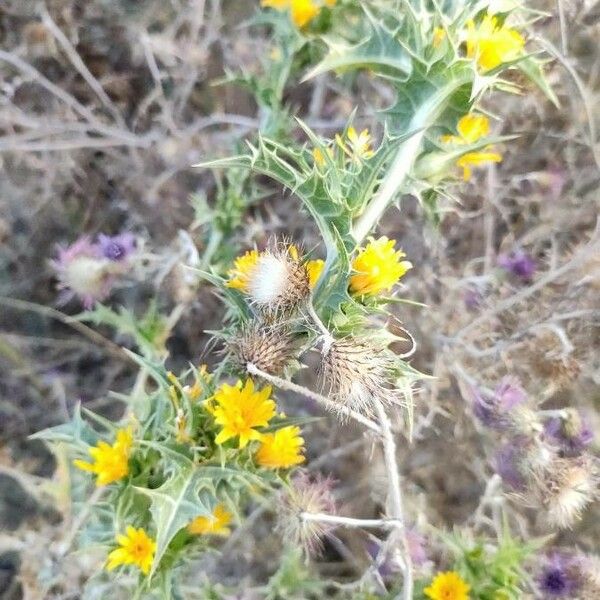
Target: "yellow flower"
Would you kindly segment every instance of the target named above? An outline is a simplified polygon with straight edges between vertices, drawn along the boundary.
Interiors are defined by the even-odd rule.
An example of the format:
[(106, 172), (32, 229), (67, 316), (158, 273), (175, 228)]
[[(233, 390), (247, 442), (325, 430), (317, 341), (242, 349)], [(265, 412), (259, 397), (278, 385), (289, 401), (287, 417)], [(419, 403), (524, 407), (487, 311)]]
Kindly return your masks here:
[(251, 250), (236, 259), (234, 263), (234, 267), (228, 271), (229, 280), (226, 284), (227, 287), (237, 289), (243, 292), (248, 292), (248, 283), (260, 257), (258, 250)]
[(345, 153), (356, 162), (359, 163), (373, 156), (374, 153), (371, 146), (371, 136), (368, 129), (364, 129), (358, 134), (354, 127), (349, 127), (347, 131), (347, 140), (348, 144), (346, 144), (339, 134), (336, 134), (336, 142)]
[(117, 535), (116, 540), (120, 547), (112, 551), (108, 556), (108, 562), (106, 568), (110, 571), (121, 565), (135, 565), (146, 575), (150, 572), (156, 548), (156, 542), (146, 534), (143, 528), (136, 529), (129, 525), (126, 530), (126, 535)]
[(320, 9), (312, 0), (261, 0), (261, 6), (266, 7), (273, 8), (280, 11), (289, 10), (291, 15), (292, 20), (296, 26), (300, 28), (306, 25), (319, 13)]
[(470, 587), (456, 572), (451, 571), (437, 574), (430, 586), (424, 589), (425, 595), (432, 600), (468, 600)]
[(213, 377), (213, 375), (209, 372), (206, 363), (199, 366), (197, 373), (197, 379), (193, 385), (194, 386), (186, 386), (184, 390), (192, 401), (198, 400), (202, 395), (204, 391), (210, 383)]
[[(450, 135), (442, 136), (442, 142), (451, 143), (458, 145), (472, 144), (489, 134), (489, 121), (486, 116), (470, 113), (462, 117), (457, 124), (457, 130), (459, 135)], [(501, 162), (502, 158), (501, 154), (491, 151), (489, 148), (484, 151), (472, 152), (463, 155), (457, 161), (457, 166), (463, 169), (463, 177), (465, 181), (469, 180), (472, 174), (471, 167), (476, 166), (490, 162)]]
[(232, 520), (232, 514), (222, 504), (218, 504), (215, 508), (211, 517), (207, 517), (201, 516), (194, 519), (188, 526), (189, 533), (201, 535), (206, 534), (221, 536), (225, 537), (231, 533), (229, 526)]
[(489, 163), (492, 162), (497, 163), (502, 161), (502, 155), (496, 152), (473, 152), (465, 154), (458, 159), (456, 164), (463, 169), (463, 180), (466, 181), (470, 180), (472, 173), (471, 167)]
[(291, 0), (291, 11), (292, 19), (296, 26), (300, 28), (303, 27), (311, 21), (319, 12), (319, 8), (310, 0)]
[(308, 273), (309, 279), (309, 283), (311, 290), (315, 287), (320, 277), (324, 267), (325, 262), (321, 259), (317, 259), (313, 260), (309, 260), (305, 266)]
[(446, 37), (446, 32), (444, 28), (442, 27), (437, 27), (434, 29), (433, 36), (433, 46), (434, 48), (438, 48)]
[(491, 70), (502, 64), (516, 59), (521, 54), (525, 44), (524, 38), (517, 30), (506, 27), (499, 24), (497, 17), (487, 14), (477, 27), (472, 20), (468, 22), (466, 39), (467, 51), (467, 57), (476, 59), (479, 66), (485, 71)]
[(96, 446), (89, 449), (89, 453), (94, 461), (90, 463), (82, 460), (74, 460), (73, 464), (77, 467), (85, 471), (92, 472), (97, 476), (96, 485), (101, 486), (106, 485), (119, 480), (127, 476), (129, 472), (128, 460), (133, 440), (131, 428), (117, 430), (115, 442), (111, 445), (103, 441), (99, 441)]
[(353, 293), (360, 295), (369, 295), (376, 294), (384, 290), (389, 291), (412, 266), (411, 262), (400, 260), (406, 256), (402, 250), (395, 251), (395, 241), (384, 236), (376, 240), (370, 237), (370, 242), (365, 248), (361, 249), (351, 265), (356, 273), (350, 277), (350, 288)]
[[(326, 163), (325, 153), (318, 147), (313, 149), (312, 153), (314, 162), (319, 169), (323, 169), (325, 167)], [(329, 157), (329, 158), (333, 159), (334, 155), (332, 149), (326, 146), (325, 151)]]
[(296, 426), (289, 426), (277, 430), (273, 433), (264, 435), (256, 455), (259, 465), (269, 469), (286, 468), (302, 463), (305, 459), (302, 454), (304, 441), (300, 434), (300, 428)]
[(240, 380), (233, 386), (224, 383), (217, 391), (213, 399), (215, 405), (210, 409), (215, 418), (216, 423), (222, 426), (222, 430), (215, 439), (216, 444), (222, 444), (231, 438), (239, 436), (239, 448), (244, 448), (250, 440), (260, 440), (264, 435), (253, 428), (267, 426), (269, 421), (275, 414), (276, 404), (271, 398), (271, 386), (255, 391), (253, 381), (248, 377), (243, 388)]

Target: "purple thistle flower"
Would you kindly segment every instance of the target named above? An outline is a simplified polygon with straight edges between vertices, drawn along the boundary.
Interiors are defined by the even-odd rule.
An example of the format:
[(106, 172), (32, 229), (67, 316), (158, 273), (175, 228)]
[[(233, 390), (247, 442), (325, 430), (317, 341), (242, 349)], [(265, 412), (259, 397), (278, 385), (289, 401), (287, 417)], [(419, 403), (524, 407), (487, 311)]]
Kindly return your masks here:
[(479, 390), (474, 390), (473, 411), (475, 415), (485, 426), (496, 429), (503, 429), (510, 425), (513, 410), (526, 402), (527, 396), (518, 379), (510, 376), (506, 376), (499, 382), (492, 396)]
[(526, 478), (523, 472), (523, 460), (526, 453), (526, 442), (518, 438), (500, 447), (495, 456), (494, 463), (494, 468), (504, 483), (515, 491), (523, 491), (526, 487)]
[(75, 296), (80, 298), (86, 310), (91, 308), (97, 301), (101, 301), (108, 297), (117, 278), (125, 272), (129, 266), (127, 259), (135, 247), (135, 239), (132, 234), (126, 233), (112, 237), (100, 235), (97, 241), (92, 243), (89, 236), (82, 236), (66, 248), (58, 247), (58, 258), (51, 263), (56, 271), (59, 281), (58, 286), (61, 291), (59, 303), (64, 304)]
[(585, 449), (594, 441), (594, 433), (592, 429), (586, 422), (578, 411), (574, 409), (567, 409), (565, 418), (553, 417), (546, 422), (544, 429), (546, 435), (551, 442), (558, 446), (563, 456), (572, 457), (580, 456)]
[(530, 281), (535, 272), (537, 267), (536, 262), (528, 253), (521, 249), (518, 249), (508, 254), (503, 254), (498, 257), (498, 265), (509, 273), (523, 281)]
[(112, 261), (121, 261), (125, 260), (135, 251), (136, 245), (136, 239), (134, 235), (128, 232), (113, 236), (108, 236), (103, 234), (99, 234), (97, 244), (103, 256)]
[(477, 287), (469, 286), (463, 294), (463, 300), (465, 305), (468, 310), (472, 311), (476, 310), (482, 306), (483, 300), (483, 295), (481, 291)]
[(542, 568), (539, 576), (538, 583), (540, 590), (544, 594), (544, 598), (573, 598), (576, 593), (582, 584), (581, 569), (581, 562), (580, 558), (571, 554), (556, 551), (548, 556)]

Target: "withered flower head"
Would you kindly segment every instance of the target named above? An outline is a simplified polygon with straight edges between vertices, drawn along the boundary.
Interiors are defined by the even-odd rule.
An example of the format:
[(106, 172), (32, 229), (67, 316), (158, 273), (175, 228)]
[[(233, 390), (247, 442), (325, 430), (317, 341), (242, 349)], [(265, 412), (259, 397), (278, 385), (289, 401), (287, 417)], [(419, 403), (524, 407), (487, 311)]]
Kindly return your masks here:
[(324, 390), (331, 399), (343, 406), (364, 413), (370, 413), (374, 400), (390, 403), (395, 401), (397, 393), (390, 381), (391, 361), (387, 355), (385, 349), (376, 346), (364, 339), (348, 337), (334, 341), (323, 349), (320, 373), (322, 386)]
[(278, 500), (278, 514), (277, 529), (285, 539), (304, 549), (307, 554), (317, 554), (322, 551), (323, 545), (322, 539), (332, 529), (332, 525), (318, 520), (308, 520), (303, 517), (303, 513), (335, 514), (336, 506), (332, 491), (333, 481), (330, 477), (325, 478), (319, 474), (312, 476), (302, 471), (292, 479), (289, 487), (282, 491)]
[(258, 308), (267, 312), (291, 311), (296, 308), (309, 297), (311, 291), (309, 275), (305, 265), (299, 259), (297, 250), (292, 246), (286, 246), (282, 244), (272, 243), (270, 248), (260, 254), (253, 269), (248, 278), (247, 287), (247, 292), (250, 299)]
[(595, 498), (598, 493), (598, 479), (596, 469), (591, 458), (585, 455), (577, 458), (555, 458), (546, 468), (537, 473), (534, 479), (532, 492), (540, 504), (547, 511), (547, 519), (550, 525), (560, 528), (569, 528), (580, 518), (583, 511)]
[(267, 326), (262, 326), (258, 324), (252, 324), (241, 329), (226, 341), (226, 351), (240, 370), (245, 372), (248, 363), (252, 363), (260, 370), (273, 375), (280, 375), (295, 357), (297, 349), (295, 341), (291, 333), (285, 327)]

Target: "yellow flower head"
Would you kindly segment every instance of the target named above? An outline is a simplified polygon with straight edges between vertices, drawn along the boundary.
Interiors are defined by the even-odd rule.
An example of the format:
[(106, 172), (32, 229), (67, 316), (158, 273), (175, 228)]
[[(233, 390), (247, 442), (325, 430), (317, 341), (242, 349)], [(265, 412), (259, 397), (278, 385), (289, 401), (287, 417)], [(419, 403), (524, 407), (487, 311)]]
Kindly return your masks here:
[(309, 284), (311, 289), (314, 289), (320, 277), (324, 267), (325, 262), (321, 259), (315, 259), (307, 262), (305, 266), (308, 273), (309, 279)]
[(129, 525), (126, 530), (126, 535), (117, 535), (116, 540), (120, 547), (110, 552), (106, 568), (110, 571), (121, 565), (136, 565), (146, 576), (149, 572), (153, 561), (156, 548), (156, 542), (151, 538), (147, 534), (142, 528), (136, 529)]
[(200, 535), (213, 535), (225, 537), (231, 533), (229, 526), (232, 520), (232, 514), (225, 508), (223, 504), (218, 504), (214, 510), (212, 516), (208, 517), (201, 516), (194, 519), (188, 526), (188, 533)]
[(467, 57), (476, 59), (479, 66), (485, 71), (491, 70), (502, 64), (516, 59), (521, 54), (525, 44), (524, 38), (517, 30), (499, 25), (497, 17), (487, 14), (477, 26), (472, 20), (468, 22), (466, 39), (467, 51)]
[(433, 36), (433, 46), (434, 48), (438, 48), (442, 43), (446, 36), (446, 32), (444, 28), (442, 27), (437, 27), (434, 29)]
[[(472, 144), (489, 134), (489, 119), (483, 115), (479, 115), (471, 113), (462, 117), (457, 124), (457, 130), (459, 135), (448, 135), (442, 137), (442, 141), (448, 143), (452, 143), (457, 145)], [(472, 172), (471, 167), (492, 162), (500, 162), (502, 158), (501, 154), (494, 152), (489, 148), (484, 151), (472, 152), (463, 155), (457, 161), (457, 165), (463, 169), (463, 177), (465, 181), (470, 179)]]
[(234, 267), (228, 271), (229, 280), (226, 284), (227, 287), (237, 289), (243, 292), (247, 292), (250, 277), (255, 269), (260, 256), (259, 252), (256, 250), (251, 250), (236, 259), (234, 263)]
[(323, 169), (326, 165), (326, 161), (325, 152), (329, 158), (332, 159), (334, 158), (333, 150), (329, 147), (325, 147), (324, 152), (321, 148), (315, 147), (312, 151), (313, 159), (315, 164), (319, 169)]
[(195, 401), (199, 399), (207, 388), (214, 376), (209, 372), (206, 363), (199, 366), (197, 373), (197, 379), (193, 385), (194, 386), (185, 386), (184, 390), (189, 396), (190, 400)]
[(400, 260), (406, 256), (402, 250), (395, 251), (395, 241), (384, 236), (376, 240), (370, 237), (370, 242), (365, 248), (361, 249), (351, 265), (356, 273), (350, 277), (350, 288), (353, 293), (360, 295), (369, 295), (376, 294), (384, 290), (389, 291), (412, 266), (411, 262)]
[(296, 426), (289, 426), (277, 430), (273, 433), (264, 435), (259, 448), (256, 454), (257, 461), (260, 466), (271, 469), (288, 468), (301, 463), (306, 459), (302, 455), (304, 441), (300, 434), (300, 428)]
[(483, 137), (489, 135), (489, 121), (486, 116), (473, 113), (469, 113), (460, 119), (457, 125), (457, 129), (460, 136), (465, 143), (474, 143)]
[(347, 139), (346, 142), (342, 139), (340, 135), (336, 133), (336, 142), (338, 145), (354, 162), (359, 163), (373, 156), (371, 136), (368, 129), (364, 129), (358, 134), (354, 127), (349, 127), (346, 135)]
[(490, 151), (484, 151), (480, 152), (473, 152), (465, 154), (458, 159), (456, 164), (463, 169), (463, 180), (466, 181), (470, 180), (472, 173), (472, 167), (492, 162), (493, 163), (497, 163), (502, 161), (502, 155), (496, 152)]
[(97, 445), (89, 449), (89, 453), (94, 461), (90, 463), (82, 460), (74, 460), (73, 464), (77, 467), (85, 471), (92, 472), (97, 476), (96, 485), (101, 486), (106, 485), (119, 480), (127, 476), (129, 472), (128, 462), (133, 440), (131, 428), (117, 430), (115, 442), (111, 445), (103, 441), (99, 441)]
[(457, 573), (452, 572), (443, 572), (436, 575), (430, 586), (424, 589), (425, 595), (432, 600), (468, 600), (470, 587)]
[[(280, 11), (289, 10), (292, 20), (297, 27), (301, 28), (308, 24), (320, 11), (320, 7), (311, 0), (261, 0), (261, 6), (266, 7), (273, 8)], [(331, 3), (327, 2), (328, 6)]]
[(217, 391), (213, 399), (214, 406), (211, 410), (217, 424), (223, 426), (215, 441), (219, 445), (232, 438), (239, 436), (239, 448), (244, 448), (250, 440), (260, 440), (264, 435), (253, 428), (267, 426), (271, 418), (275, 415), (276, 409), (275, 402), (270, 398), (271, 392), (270, 386), (255, 391), (253, 382), (249, 377), (243, 386), (240, 380), (233, 386), (224, 383)]

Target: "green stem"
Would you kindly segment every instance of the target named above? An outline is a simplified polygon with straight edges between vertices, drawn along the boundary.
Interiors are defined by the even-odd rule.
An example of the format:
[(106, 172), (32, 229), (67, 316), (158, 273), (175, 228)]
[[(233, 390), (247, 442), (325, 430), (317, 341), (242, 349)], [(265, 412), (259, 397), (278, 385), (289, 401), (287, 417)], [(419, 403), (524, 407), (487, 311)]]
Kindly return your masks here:
[(354, 237), (358, 246), (367, 235), (374, 229), (382, 215), (405, 185), (406, 180), (422, 148), (422, 144), (427, 128), (431, 126), (440, 113), (444, 110), (448, 101), (457, 89), (470, 81), (465, 77), (460, 77), (440, 89), (429, 98), (415, 113), (407, 129), (408, 132), (415, 132), (402, 143), (390, 167), (377, 192), (364, 211), (356, 221), (353, 228)]

